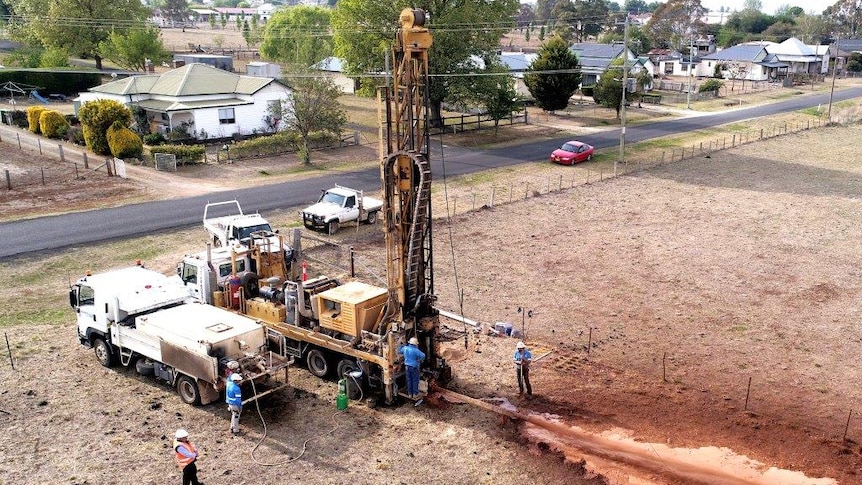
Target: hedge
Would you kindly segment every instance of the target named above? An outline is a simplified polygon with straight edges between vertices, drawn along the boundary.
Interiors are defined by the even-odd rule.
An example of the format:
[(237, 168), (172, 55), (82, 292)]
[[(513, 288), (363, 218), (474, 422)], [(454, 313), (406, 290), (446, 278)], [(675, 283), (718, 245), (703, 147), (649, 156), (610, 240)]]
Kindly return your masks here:
[(0, 70), (0, 83), (11, 82), (35, 86), (46, 96), (50, 94), (63, 94), (69, 96), (76, 96), (81, 92), (86, 92), (89, 88), (102, 85), (102, 75), (96, 72), (91, 73), (52, 71), (18, 71)]
[(69, 124), (64, 116), (59, 112), (52, 110), (43, 110), (39, 117), (39, 125), (41, 133), (48, 138), (56, 139), (64, 136), (69, 128)]
[(28, 107), (26, 111), (28, 123), (28, 130), (35, 134), (41, 134), (40, 128), (40, 124), (39, 120), (42, 112), (47, 110), (45, 107), (39, 106), (32, 106)]
[(151, 147), (150, 150), (151, 154), (160, 153), (172, 154), (176, 156), (178, 165), (194, 164), (205, 162), (205, 147), (202, 145), (177, 145), (165, 144), (155, 147)]
[[(298, 151), (301, 139), (298, 133), (285, 131), (270, 135), (237, 142), (229, 145), (226, 155), (229, 160), (234, 160), (273, 155)], [(340, 141), (340, 137), (329, 132), (318, 131), (310, 134), (308, 142), (310, 149), (334, 146)]]

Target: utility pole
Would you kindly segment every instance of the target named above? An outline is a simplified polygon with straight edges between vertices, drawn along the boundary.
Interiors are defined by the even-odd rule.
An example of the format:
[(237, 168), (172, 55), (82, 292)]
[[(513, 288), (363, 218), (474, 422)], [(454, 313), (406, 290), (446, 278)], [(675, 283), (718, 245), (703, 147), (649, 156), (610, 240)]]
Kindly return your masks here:
[[(619, 159), (620, 163), (625, 163), (625, 143), (626, 121), (626, 97), (628, 78), (628, 72), (627, 68), (628, 60), (628, 37), (629, 15), (626, 11), (624, 25), (624, 38), (622, 55), (623, 59), (622, 94), (620, 111), (621, 121), (620, 144), (620, 154)], [(617, 176), (617, 164), (615, 161), (614, 168), (614, 176)]]
[(690, 109), (691, 99), (692, 83), (692, 79), (693, 49), (693, 34), (690, 38), (689, 64), (688, 69), (688, 81), (687, 98), (687, 102), (686, 109)]
[(839, 47), (839, 36), (837, 33), (834, 44), (835, 50), (835, 61), (833, 64), (833, 69), (829, 101), (828, 108), (827, 120), (827, 124), (832, 125), (831, 115), (831, 111), (834, 91), (837, 68), (837, 63)]

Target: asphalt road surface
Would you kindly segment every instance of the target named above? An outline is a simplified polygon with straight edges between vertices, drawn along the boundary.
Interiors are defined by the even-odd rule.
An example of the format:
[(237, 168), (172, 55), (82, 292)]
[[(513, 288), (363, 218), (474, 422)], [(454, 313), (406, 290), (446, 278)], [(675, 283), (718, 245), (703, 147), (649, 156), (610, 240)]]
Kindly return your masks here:
[[(203, 209), (206, 203), (237, 199), (246, 210), (262, 212), (303, 206), (317, 199), (321, 190), (337, 183), (363, 190), (375, 191), (380, 189), (379, 169), (374, 168), (354, 172), (325, 175), (312, 179), (208, 194), (203, 196), (135, 204), (120, 207), (0, 223), (0, 259), (6, 259), (111, 240), (116, 240), (202, 224)], [(444, 174), (448, 177), (544, 159), (554, 149), (568, 139), (546, 140), (501, 149), (473, 150), (440, 146), (438, 138), (432, 140), (432, 171), (438, 179)], [(713, 114), (695, 116), (628, 127), (626, 131), (626, 142), (631, 143), (668, 135), (702, 129), (733, 122), (829, 104), (829, 92), (802, 96), (771, 104)], [(619, 146), (620, 129), (612, 129), (589, 135), (589, 140), (597, 149)], [(833, 103), (862, 96), (862, 88), (852, 88), (834, 92)]]

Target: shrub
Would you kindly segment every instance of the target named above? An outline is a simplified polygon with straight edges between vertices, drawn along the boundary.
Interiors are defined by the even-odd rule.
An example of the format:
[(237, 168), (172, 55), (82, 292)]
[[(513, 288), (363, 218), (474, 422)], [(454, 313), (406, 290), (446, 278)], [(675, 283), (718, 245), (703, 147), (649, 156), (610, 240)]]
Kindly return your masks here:
[(76, 115), (72, 114), (66, 114), (64, 116), (67, 122), (70, 126), (79, 125), (80, 121)]
[(156, 148), (151, 150), (152, 153), (161, 153), (172, 154), (176, 156), (179, 165), (192, 164), (199, 163), (205, 160), (205, 147), (202, 145), (173, 145), (167, 144), (165, 145), (160, 145)]
[(69, 125), (64, 116), (59, 112), (52, 110), (45, 110), (41, 112), (39, 119), (39, 127), (42, 134), (52, 139), (61, 138), (63, 134), (65, 134), (69, 126)]
[(583, 96), (586, 97), (593, 97), (593, 96), (595, 85), (592, 85), (588, 86), (582, 86), (581, 91)]
[(143, 151), (143, 145), (140, 137), (120, 121), (115, 121), (108, 130), (107, 135), (107, 139), (111, 152), (114, 157), (123, 159), (128, 158), (140, 158)]
[(19, 128), (28, 128), (29, 123), (27, 114), (23, 111), (16, 110), (12, 111), (10, 117), (12, 124)]
[(80, 109), (78, 114), (82, 125), (86, 146), (95, 153), (108, 156), (111, 152), (106, 133), (113, 123), (119, 121), (125, 128), (131, 124), (132, 116), (129, 109), (117, 101), (105, 99), (86, 102)]
[(36, 134), (41, 134), (40, 128), (39, 121), (41, 113), (46, 109), (40, 106), (32, 106), (27, 108), (26, 113), (28, 124), (28, 130)]
[(720, 80), (712, 78), (714, 79), (709, 79), (700, 84), (698, 88), (699, 93), (711, 92), (715, 92), (717, 94), (720, 88), (724, 86), (724, 82)]
[(150, 146), (155, 146), (164, 144), (166, 141), (165, 137), (160, 133), (149, 133), (143, 136), (143, 143)]
[(66, 140), (77, 145), (83, 146), (86, 144), (82, 128), (79, 126), (71, 126), (66, 130), (65, 137)]

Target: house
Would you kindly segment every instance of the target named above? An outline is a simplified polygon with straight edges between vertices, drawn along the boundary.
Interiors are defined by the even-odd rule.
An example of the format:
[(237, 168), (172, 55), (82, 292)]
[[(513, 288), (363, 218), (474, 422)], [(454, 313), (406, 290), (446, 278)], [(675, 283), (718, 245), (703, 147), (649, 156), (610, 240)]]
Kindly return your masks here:
[(272, 104), (291, 98), (291, 91), (289, 87), (272, 78), (245, 76), (227, 72), (204, 64), (194, 63), (159, 74), (139, 75), (117, 80), (92, 88), (80, 95), (74, 102), (81, 105), (97, 99), (112, 99), (130, 107), (138, 107), (143, 109), (150, 124), (150, 131), (159, 133), (184, 132), (196, 139), (223, 138), (273, 131), (266, 118)]
[(532, 63), (539, 55), (535, 53), (513, 52), (502, 51), (499, 54), (500, 61), (509, 71), (515, 80), (515, 89), (518, 94), (525, 98), (532, 98), (532, 95), (524, 82), (524, 74)]
[(310, 69), (321, 73), (341, 89), (341, 91), (347, 94), (351, 94), (355, 92), (358, 87), (358, 80), (346, 75), (346, 65), (345, 61), (337, 57), (328, 57), (309, 67)]
[(777, 61), (788, 64), (787, 72), (791, 74), (827, 74), (829, 65), (829, 45), (808, 45), (793, 36), (780, 43), (768, 45), (767, 48), (768, 53), (774, 55)]
[(788, 66), (778, 61), (773, 57), (769, 57), (766, 47), (760, 43), (751, 43), (749, 44), (741, 44), (717, 51), (711, 54), (701, 57), (695, 71), (698, 76), (712, 76), (718, 65), (723, 77), (727, 79), (758, 81), (763, 81), (773, 77), (777, 77), (779, 70)]
[(635, 55), (621, 44), (574, 43), (570, 46), (570, 50), (577, 56), (581, 69), (582, 76), (581, 83), (584, 86), (594, 85), (612, 62), (616, 59), (624, 57), (629, 64), (635, 60)]

